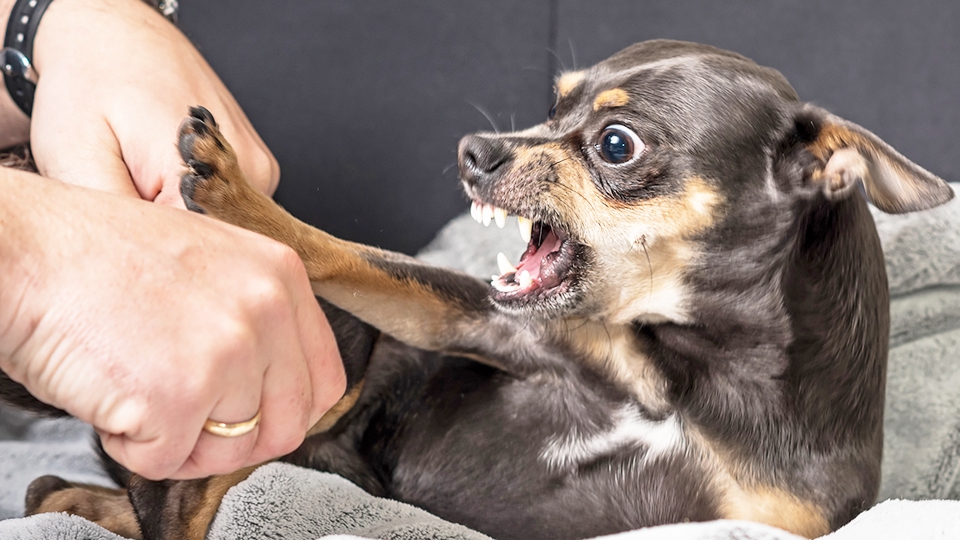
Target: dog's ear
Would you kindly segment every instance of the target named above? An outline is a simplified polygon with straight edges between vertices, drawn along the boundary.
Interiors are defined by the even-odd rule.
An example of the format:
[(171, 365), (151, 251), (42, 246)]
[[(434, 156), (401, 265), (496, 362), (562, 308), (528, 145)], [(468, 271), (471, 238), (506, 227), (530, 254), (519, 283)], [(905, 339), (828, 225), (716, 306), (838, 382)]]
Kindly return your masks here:
[(807, 104), (799, 109), (795, 117), (799, 137), (816, 160), (813, 170), (805, 180), (831, 200), (839, 200), (855, 192), (858, 184), (863, 186), (867, 199), (880, 209), (888, 213), (903, 213), (931, 208), (949, 201), (955, 194), (946, 182), (907, 159), (871, 132), (851, 122), (842, 119), (820, 108)]

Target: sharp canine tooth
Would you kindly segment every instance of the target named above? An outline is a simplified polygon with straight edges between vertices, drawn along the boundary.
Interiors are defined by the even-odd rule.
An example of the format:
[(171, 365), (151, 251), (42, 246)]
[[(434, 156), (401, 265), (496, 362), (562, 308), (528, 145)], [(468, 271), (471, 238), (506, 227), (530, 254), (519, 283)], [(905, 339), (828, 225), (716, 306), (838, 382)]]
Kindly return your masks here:
[(513, 272), (516, 272), (517, 269), (511, 264), (503, 252), (499, 252), (497, 256), (497, 261), (500, 273), (503, 275)]
[(484, 226), (489, 226), (491, 222), (493, 215), (493, 209), (491, 206), (484, 204), (482, 207), (482, 222)]
[(470, 212), (473, 219), (479, 223), (482, 222), (480, 206), (476, 201), (471, 201), (471, 205)]
[(499, 228), (503, 229), (505, 225), (507, 214), (506, 210), (499, 208), (494, 208), (493, 212), (495, 221), (498, 227)]
[(517, 276), (517, 280), (519, 284), (521, 289), (525, 289), (531, 284), (533, 280), (528, 271), (522, 269)]
[(531, 220), (521, 216), (518, 216), (518, 224), (521, 236), (524, 242), (529, 243), (531, 238), (532, 232), (532, 227), (533, 223)]

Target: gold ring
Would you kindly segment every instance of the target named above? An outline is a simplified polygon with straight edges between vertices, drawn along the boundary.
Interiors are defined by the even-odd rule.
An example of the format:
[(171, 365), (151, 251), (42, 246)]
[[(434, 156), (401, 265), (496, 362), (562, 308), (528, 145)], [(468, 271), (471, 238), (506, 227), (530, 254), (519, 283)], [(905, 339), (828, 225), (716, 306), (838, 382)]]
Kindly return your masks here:
[(211, 419), (207, 419), (204, 424), (203, 429), (208, 432), (214, 435), (224, 437), (238, 437), (246, 434), (250, 432), (259, 424), (262, 413), (258, 410), (256, 415), (251, 419), (243, 422), (235, 423), (229, 423), (219, 422)]

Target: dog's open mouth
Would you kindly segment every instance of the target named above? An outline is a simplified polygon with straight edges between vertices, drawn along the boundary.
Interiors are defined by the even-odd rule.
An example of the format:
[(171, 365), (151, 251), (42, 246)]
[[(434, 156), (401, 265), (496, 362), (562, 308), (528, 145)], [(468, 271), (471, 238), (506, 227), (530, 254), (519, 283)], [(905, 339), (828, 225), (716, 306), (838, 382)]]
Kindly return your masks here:
[[(519, 216), (518, 221), (521, 236), (527, 243), (527, 248), (521, 256), (518, 264), (514, 267), (503, 253), (498, 254), (499, 276), (492, 276), (492, 285), (495, 290), (494, 299), (501, 302), (542, 300), (553, 296), (566, 290), (570, 283), (570, 276), (576, 257), (576, 244), (567, 233), (557, 226)], [(474, 201), (471, 206), (471, 214), (478, 222), (488, 225), (493, 219), (501, 228), (506, 221), (507, 211), (490, 205)]]

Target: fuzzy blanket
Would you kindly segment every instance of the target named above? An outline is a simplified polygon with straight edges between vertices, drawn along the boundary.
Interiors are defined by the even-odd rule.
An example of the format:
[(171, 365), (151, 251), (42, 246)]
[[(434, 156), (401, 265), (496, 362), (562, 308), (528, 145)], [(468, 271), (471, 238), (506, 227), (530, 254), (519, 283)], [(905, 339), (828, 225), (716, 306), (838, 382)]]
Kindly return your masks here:
[[(891, 341), (881, 502), (826, 539), (843, 540), (874, 538), (960, 539), (960, 339), (960, 200), (930, 211), (900, 216), (874, 213), (886, 254), (891, 293)], [(211, 529), (209, 539), (262, 538), (309, 540), (324, 538), (429, 539), (483, 539), (484, 535), (443, 521), (409, 505), (371, 497), (338, 476), (273, 463), (262, 468), (228, 493)], [(1, 409), (0, 422), (0, 539), (117, 540), (115, 536), (80, 518), (55, 513), (21, 519), (25, 487), (34, 477), (54, 473), (72, 480), (109, 485), (109, 481), (99, 469), (91, 447), (92, 431), (75, 420), (36, 420), (16, 411)], [(495, 272), (497, 251), (516, 255), (524, 248), (511, 223), (505, 230), (481, 228), (466, 215), (451, 222), (422, 254), (423, 259), (485, 277)], [(692, 539), (793, 540), (797, 537), (770, 527), (744, 522), (720, 521), (655, 527), (608, 537), (620, 540)]]

